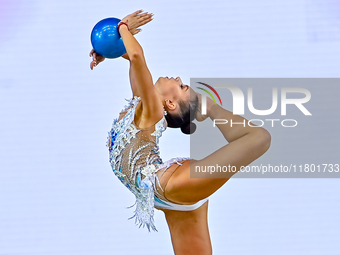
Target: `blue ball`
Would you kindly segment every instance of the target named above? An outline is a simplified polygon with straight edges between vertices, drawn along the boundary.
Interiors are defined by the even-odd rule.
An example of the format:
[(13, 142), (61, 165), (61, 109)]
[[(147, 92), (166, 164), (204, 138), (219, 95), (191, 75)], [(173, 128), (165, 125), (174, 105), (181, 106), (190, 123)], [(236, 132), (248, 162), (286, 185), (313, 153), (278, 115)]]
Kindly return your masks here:
[(98, 22), (94, 27), (91, 33), (91, 41), (93, 49), (100, 55), (106, 58), (116, 58), (122, 56), (126, 51), (123, 41), (118, 31), (118, 24), (120, 21), (120, 19), (114, 18), (107, 18)]

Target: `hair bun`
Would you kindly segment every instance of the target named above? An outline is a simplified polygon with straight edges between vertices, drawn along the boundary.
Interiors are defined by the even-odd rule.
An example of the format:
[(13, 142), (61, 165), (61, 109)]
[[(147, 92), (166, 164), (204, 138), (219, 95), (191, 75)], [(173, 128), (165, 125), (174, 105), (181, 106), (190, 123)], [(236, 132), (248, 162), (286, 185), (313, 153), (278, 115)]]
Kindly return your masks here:
[(192, 122), (189, 123), (181, 127), (181, 131), (185, 134), (191, 134), (195, 132), (196, 128), (196, 124)]

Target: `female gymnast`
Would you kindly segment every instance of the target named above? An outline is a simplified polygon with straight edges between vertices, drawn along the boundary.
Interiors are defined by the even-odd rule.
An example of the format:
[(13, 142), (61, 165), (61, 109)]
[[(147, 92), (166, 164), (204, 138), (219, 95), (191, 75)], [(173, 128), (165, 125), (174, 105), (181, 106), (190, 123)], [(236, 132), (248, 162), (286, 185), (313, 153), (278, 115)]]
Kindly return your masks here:
[[(151, 21), (153, 14), (145, 13), (140, 10), (125, 17), (120, 23), (118, 28), (127, 52), (123, 57), (130, 61), (130, 70), (129, 74), (132, 92), (132, 98), (114, 121), (109, 134), (108, 142), (110, 161), (113, 171), (120, 180), (136, 197), (136, 208), (134, 216), (139, 225), (156, 230), (153, 219), (154, 208), (164, 211), (170, 233), (174, 251), (176, 255), (205, 254), (212, 254), (212, 250), (207, 221), (208, 199), (213, 193), (229, 180), (233, 173), (223, 178), (190, 178), (190, 167), (201, 166), (206, 166), (214, 164), (235, 166), (239, 171), (241, 166), (246, 166), (266, 152), (270, 145), (270, 134), (264, 129), (260, 127), (245, 127), (238, 125), (231, 127), (227, 125), (217, 125), (226, 140), (226, 145), (202, 160), (196, 160), (185, 158), (175, 158), (163, 163), (159, 155), (159, 139), (167, 127), (181, 128), (182, 132), (188, 134), (195, 130), (194, 118), (199, 122), (209, 117), (213, 119), (230, 119), (234, 122), (243, 122), (244, 118), (222, 108), (211, 100), (207, 98), (207, 115), (202, 115), (200, 111), (201, 95), (193, 91), (188, 85), (184, 85), (179, 77), (175, 78), (162, 77), (154, 84), (149, 70), (147, 66), (142, 48), (134, 36), (141, 31), (139, 27)], [(91, 70), (105, 59), (92, 50), (90, 56), (92, 55)], [(171, 144), (174, 149), (182, 144)]]

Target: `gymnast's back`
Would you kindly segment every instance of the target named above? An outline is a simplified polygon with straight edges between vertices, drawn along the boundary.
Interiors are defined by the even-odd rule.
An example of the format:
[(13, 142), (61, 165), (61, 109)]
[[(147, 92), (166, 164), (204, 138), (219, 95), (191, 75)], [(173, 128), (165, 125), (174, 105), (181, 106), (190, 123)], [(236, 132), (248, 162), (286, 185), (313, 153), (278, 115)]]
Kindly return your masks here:
[(128, 105), (121, 111), (119, 118), (114, 120), (112, 128), (109, 133), (108, 146), (109, 147), (110, 161), (113, 171), (130, 190), (134, 192), (134, 188), (139, 188), (142, 183), (144, 171), (141, 170), (148, 165), (157, 165), (163, 163), (159, 155), (159, 139), (166, 128), (166, 121), (164, 117), (153, 126), (146, 128), (138, 128), (134, 122), (135, 111), (137, 106), (140, 101), (140, 97), (135, 97), (128, 101)]
[(119, 118), (114, 120), (112, 128), (109, 132), (108, 142), (107, 145), (109, 149), (109, 160), (113, 171), (118, 178), (136, 197), (136, 207), (135, 214), (136, 222), (141, 226), (146, 226), (155, 230), (153, 220), (155, 192), (157, 190), (156, 185), (158, 178), (155, 173), (159, 170), (163, 168), (163, 163), (159, 153), (159, 139), (166, 128), (166, 120), (164, 115), (155, 125), (147, 128), (139, 128), (135, 125), (134, 120), (136, 108), (142, 98), (136, 96), (128, 101), (128, 105), (121, 111)]

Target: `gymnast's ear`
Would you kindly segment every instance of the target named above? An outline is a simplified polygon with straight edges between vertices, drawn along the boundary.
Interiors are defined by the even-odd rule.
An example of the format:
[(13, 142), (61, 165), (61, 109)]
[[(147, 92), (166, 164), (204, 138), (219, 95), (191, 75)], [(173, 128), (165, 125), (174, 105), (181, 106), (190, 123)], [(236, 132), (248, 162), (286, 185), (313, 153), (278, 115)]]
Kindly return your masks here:
[(177, 104), (172, 100), (166, 99), (165, 102), (166, 106), (168, 110), (175, 110), (177, 106)]

